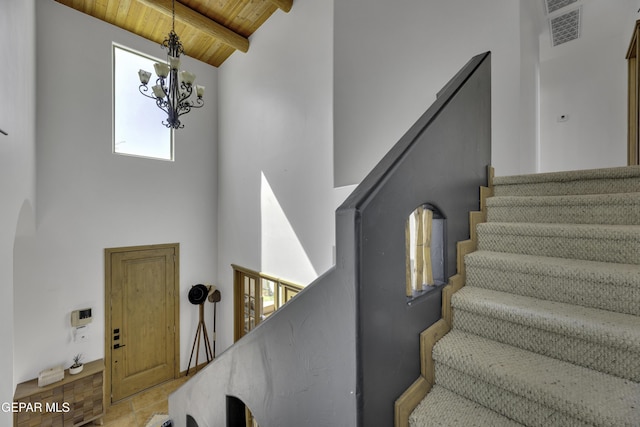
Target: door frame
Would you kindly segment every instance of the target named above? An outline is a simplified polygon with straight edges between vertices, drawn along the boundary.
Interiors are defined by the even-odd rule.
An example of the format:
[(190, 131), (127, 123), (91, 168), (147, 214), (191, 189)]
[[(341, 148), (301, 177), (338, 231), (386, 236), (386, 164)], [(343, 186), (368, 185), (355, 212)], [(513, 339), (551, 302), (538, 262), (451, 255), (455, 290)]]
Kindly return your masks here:
[(111, 268), (111, 262), (112, 254), (125, 252), (129, 252), (158, 249), (168, 249), (173, 248), (175, 253), (174, 274), (174, 290), (173, 294), (174, 302), (174, 317), (175, 321), (174, 344), (174, 379), (180, 377), (180, 320), (179, 311), (180, 305), (179, 260), (180, 256), (179, 250), (180, 246), (179, 243), (170, 243), (166, 244), (162, 244), (109, 248), (105, 248), (104, 252), (105, 260), (105, 301), (104, 360), (105, 365), (104, 378), (105, 408), (112, 406), (112, 395), (111, 390), (112, 380), (111, 333), (112, 329), (111, 308), (112, 303), (111, 298), (112, 285)]

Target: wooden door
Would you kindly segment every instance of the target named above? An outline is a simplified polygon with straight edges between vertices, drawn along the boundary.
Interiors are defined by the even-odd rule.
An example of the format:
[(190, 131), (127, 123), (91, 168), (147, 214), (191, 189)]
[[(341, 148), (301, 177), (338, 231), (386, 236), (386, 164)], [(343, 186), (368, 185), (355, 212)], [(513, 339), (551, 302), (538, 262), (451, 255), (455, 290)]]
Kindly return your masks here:
[(640, 19), (636, 23), (626, 58), (628, 62), (628, 165), (636, 165), (640, 164), (640, 134), (639, 130), (640, 118), (639, 110), (640, 98), (640, 74), (638, 64), (640, 45), (638, 41), (640, 33)]
[(177, 324), (179, 319), (178, 244), (109, 249), (105, 250), (106, 282), (106, 309), (105, 364), (108, 371), (106, 384), (111, 389), (111, 402), (115, 402), (143, 390), (179, 376), (179, 328)]

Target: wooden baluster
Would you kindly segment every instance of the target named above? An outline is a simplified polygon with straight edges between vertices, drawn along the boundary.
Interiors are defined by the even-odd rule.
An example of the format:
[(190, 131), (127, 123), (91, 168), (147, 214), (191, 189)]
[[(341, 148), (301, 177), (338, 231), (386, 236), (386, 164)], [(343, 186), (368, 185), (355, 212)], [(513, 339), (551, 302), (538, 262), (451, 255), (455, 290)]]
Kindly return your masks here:
[(415, 289), (422, 290), (422, 285), (425, 279), (424, 274), (425, 269), (424, 264), (424, 210), (425, 210), (424, 206), (419, 206), (414, 213), (414, 218), (416, 226), (415, 239), (415, 246), (416, 250), (415, 257)]
[(423, 258), (423, 275), (424, 283), (428, 285), (434, 285), (433, 275), (433, 271), (431, 259), (431, 238), (432, 234), (433, 212), (429, 209), (422, 209), (421, 212), (422, 222), (423, 228), (422, 240), (423, 246), (422, 250)]
[(413, 294), (413, 279), (414, 275), (412, 274), (411, 255), (412, 246), (411, 237), (411, 223), (413, 219), (411, 215), (406, 222), (405, 229), (405, 239), (406, 261), (406, 296), (410, 298)]

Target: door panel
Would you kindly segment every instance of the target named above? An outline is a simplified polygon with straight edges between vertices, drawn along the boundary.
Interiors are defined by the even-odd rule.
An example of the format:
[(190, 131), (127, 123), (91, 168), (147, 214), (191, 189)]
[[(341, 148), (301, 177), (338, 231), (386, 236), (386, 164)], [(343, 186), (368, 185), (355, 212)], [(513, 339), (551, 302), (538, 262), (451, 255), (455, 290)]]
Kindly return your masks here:
[(125, 398), (133, 394), (175, 377), (177, 363), (176, 348), (176, 315), (178, 304), (176, 300), (178, 286), (175, 262), (177, 255), (177, 247), (147, 247), (143, 248), (124, 249), (110, 253), (110, 323), (110, 347), (111, 387), (112, 402)]

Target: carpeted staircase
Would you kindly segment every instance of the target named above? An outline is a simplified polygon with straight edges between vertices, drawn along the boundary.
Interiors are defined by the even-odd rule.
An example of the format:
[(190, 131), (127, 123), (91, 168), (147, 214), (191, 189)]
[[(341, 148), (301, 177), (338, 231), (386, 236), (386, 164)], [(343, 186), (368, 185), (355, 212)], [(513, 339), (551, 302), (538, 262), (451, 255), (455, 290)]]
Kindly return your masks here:
[(409, 425), (414, 426), (640, 426), (640, 167), (615, 168), (494, 178), (493, 197), (487, 199), (487, 222), (477, 225), (478, 250), (465, 257), (466, 285), (452, 296), (453, 328), (434, 346), (435, 385), (409, 417)]

